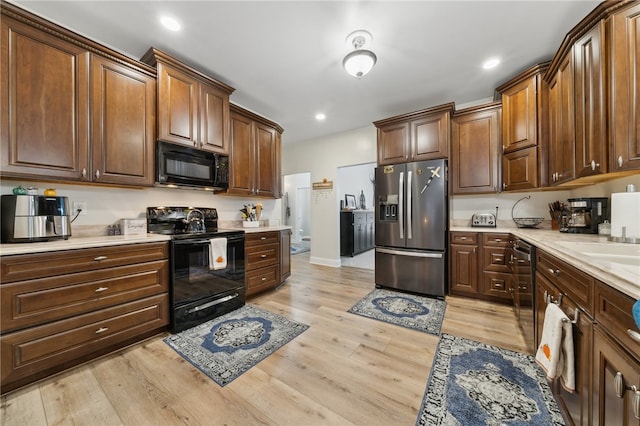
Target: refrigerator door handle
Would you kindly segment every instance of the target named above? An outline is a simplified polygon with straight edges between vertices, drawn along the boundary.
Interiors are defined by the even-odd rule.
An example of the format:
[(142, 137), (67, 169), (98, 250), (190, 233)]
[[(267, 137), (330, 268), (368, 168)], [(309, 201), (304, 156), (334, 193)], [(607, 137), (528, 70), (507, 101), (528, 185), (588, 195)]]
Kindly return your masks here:
[(407, 230), (407, 239), (412, 239), (412, 191), (413, 187), (412, 182), (412, 171), (408, 171), (407, 174), (408, 175), (407, 180), (407, 189), (406, 193), (407, 203), (406, 210), (407, 208), (407, 222), (406, 226)]
[(404, 196), (404, 172), (400, 172), (399, 179), (399, 198), (398, 207), (399, 227), (400, 239), (404, 239), (404, 216), (403, 212)]
[(410, 257), (433, 258), (443, 258), (443, 253), (433, 253), (417, 252), (397, 250), (382, 248), (376, 248), (376, 252), (387, 254), (406, 256)]

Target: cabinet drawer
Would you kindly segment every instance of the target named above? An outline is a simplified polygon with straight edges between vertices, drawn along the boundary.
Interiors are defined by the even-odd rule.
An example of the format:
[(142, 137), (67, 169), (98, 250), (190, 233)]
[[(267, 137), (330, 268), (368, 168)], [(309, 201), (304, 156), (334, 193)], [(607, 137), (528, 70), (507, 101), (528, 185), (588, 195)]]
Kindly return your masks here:
[(279, 232), (260, 232), (258, 233), (249, 233), (245, 234), (245, 248), (258, 246), (266, 244), (273, 244), (279, 242)]
[(568, 296), (586, 312), (591, 316), (593, 315), (593, 298), (594, 278), (586, 274), (558, 259), (538, 249), (537, 254), (537, 263), (536, 270), (546, 277), (552, 283), (564, 294)]
[(640, 360), (640, 343), (633, 340), (628, 333), (628, 329), (640, 333), (633, 317), (632, 310), (635, 300), (632, 298), (607, 285), (597, 281), (595, 287), (595, 320)]
[(512, 285), (511, 283), (512, 279), (511, 274), (494, 272), (484, 272), (482, 280), (482, 294), (489, 296), (497, 297), (502, 299), (509, 300), (513, 299), (512, 292)]
[(279, 255), (279, 244), (268, 244), (259, 246), (246, 248), (245, 250), (246, 258), (246, 270), (248, 271), (261, 268), (266, 266), (270, 266), (279, 263), (280, 256)]
[(482, 233), (482, 242), (483, 246), (488, 246), (505, 247), (510, 244), (510, 234), (504, 233)]
[(169, 312), (168, 294), (163, 294), (105, 309), (21, 331), (0, 336), (1, 371), (0, 375), (3, 388), (6, 384), (22, 379), (42, 376), (41, 372), (51, 372), (70, 366), (74, 360), (80, 360), (84, 356), (154, 330), (160, 329), (168, 324)]
[(450, 243), (453, 244), (478, 245), (478, 234), (470, 232), (451, 232), (450, 236), (451, 240)]
[(275, 265), (252, 271), (246, 273), (246, 278), (247, 296), (269, 288), (275, 288), (279, 283), (279, 270), (278, 265)]
[(169, 273), (168, 268), (168, 259), (145, 263), (37, 279), (15, 283), (3, 284), (0, 288), (0, 331), (3, 333), (38, 324), (57, 320), (98, 309), (161, 293), (168, 292)]
[(61, 251), (24, 255), (4, 256), (0, 257), (0, 282), (6, 283), (87, 271), (159, 260), (166, 260), (168, 256), (168, 243), (162, 242), (160, 243), (147, 243)]
[(487, 271), (509, 273), (510, 269), (509, 260), (510, 262), (510, 249), (503, 247), (482, 247), (483, 259), (483, 270)]

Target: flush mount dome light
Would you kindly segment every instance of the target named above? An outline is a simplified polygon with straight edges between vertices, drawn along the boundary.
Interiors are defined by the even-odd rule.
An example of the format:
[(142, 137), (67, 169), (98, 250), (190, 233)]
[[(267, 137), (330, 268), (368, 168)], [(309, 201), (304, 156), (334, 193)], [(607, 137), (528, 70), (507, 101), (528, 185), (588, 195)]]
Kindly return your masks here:
[(377, 60), (377, 56), (371, 51), (363, 48), (367, 45), (371, 43), (372, 37), (368, 31), (362, 30), (358, 30), (349, 34), (346, 39), (347, 44), (353, 47), (353, 51), (347, 54), (343, 60), (343, 67), (348, 73), (355, 77), (360, 78), (367, 74), (373, 67)]

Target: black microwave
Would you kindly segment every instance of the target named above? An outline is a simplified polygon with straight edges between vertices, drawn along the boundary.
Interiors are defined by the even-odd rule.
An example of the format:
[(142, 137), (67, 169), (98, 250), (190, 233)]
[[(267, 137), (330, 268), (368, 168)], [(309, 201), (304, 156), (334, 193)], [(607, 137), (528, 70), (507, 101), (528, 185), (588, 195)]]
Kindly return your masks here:
[(228, 189), (229, 171), (229, 160), (228, 156), (186, 146), (169, 143), (162, 141), (158, 141), (156, 151), (156, 184), (163, 186), (193, 187), (212, 190), (224, 190)]

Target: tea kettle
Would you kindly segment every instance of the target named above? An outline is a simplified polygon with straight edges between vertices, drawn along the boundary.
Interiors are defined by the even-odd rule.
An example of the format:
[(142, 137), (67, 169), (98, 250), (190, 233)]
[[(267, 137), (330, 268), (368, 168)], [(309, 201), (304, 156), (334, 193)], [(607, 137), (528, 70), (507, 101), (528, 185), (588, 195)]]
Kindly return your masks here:
[(204, 221), (204, 214), (200, 210), (196, 209), (191, 209), (188, 213), (184, 221), (187, 225), (187, 233), (202, 233), (206, 232), (206, 229)]

